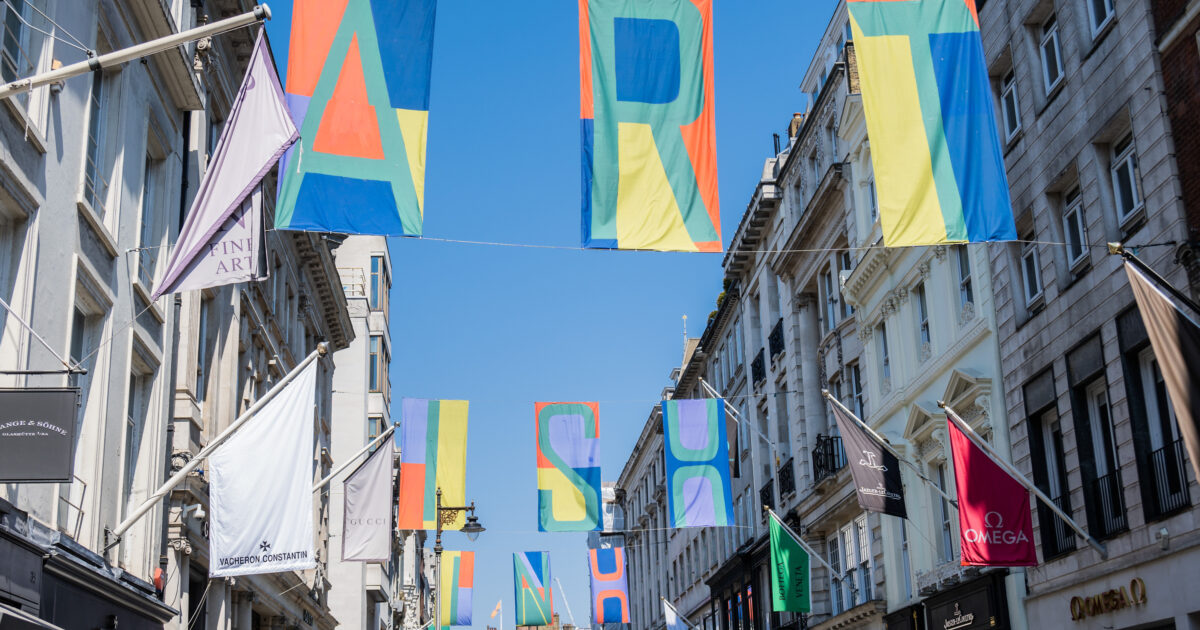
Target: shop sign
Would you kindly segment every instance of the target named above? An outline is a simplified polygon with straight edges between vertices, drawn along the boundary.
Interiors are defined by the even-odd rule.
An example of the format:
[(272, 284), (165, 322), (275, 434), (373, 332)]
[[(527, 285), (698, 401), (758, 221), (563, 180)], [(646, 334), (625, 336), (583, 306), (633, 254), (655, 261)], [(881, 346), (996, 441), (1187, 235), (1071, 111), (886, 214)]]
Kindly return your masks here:
[(1075, 621), (1081, 621), (1089, 617), (1093, 617), (1144, 604), (1147, 602), (1147, 588), (1142, 578), (1134, 578), (1126, 589), (1125, 585), (1117, 589), (1112, 589), (1102, 593), (1085, 597), (1075, 596), (1070, 601), (1071, 618)]
[(991, 595), (992, 584), (989, 580), (985, 585), (947, 600), (928, 606), (930, 614), (929, 630), (974, 630), (978, 628), (990, 628), (997, 627), (999, 622), (993, 611), (993, 603)]
[(73, 450), (79, 394), (78, 388), (57, 388), (53, 389), (0, 389), (0, 483), (71, 482), (74, 456)]

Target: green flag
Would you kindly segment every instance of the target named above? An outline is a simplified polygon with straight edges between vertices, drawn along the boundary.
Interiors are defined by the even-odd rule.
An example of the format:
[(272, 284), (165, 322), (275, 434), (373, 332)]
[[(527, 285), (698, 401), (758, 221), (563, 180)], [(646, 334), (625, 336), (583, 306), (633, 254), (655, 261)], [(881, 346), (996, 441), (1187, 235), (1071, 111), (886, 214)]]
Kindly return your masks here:
[(770, 520), (771, 579), (773, 611), (811, 612), (811, 569), (810, 556), (772, 513)]

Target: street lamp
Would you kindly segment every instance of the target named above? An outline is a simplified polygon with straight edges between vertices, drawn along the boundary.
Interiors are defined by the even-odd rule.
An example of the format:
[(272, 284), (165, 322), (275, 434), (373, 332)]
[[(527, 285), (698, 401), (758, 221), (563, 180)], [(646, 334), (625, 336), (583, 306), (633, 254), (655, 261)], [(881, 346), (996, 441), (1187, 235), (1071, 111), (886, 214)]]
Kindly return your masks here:
[(441, 557), (443, 549), (441, 543), (443, 525), (449, 525), (457, 519), (460, 512), (470, 512), (466, 523), (461, 531), (466, 534), (469, 540), (474, 542), (485, 529), (474, 514), (475, 508), (474, 501), (468, 506), (442, 506), (442, 491), (439, 486), (436, 492), (436, 510), (437, 518), (435, 544), (434, 548), (435, 556), (435, 616), (433, 622), (438, 630), (441, 630), (441, 589), (442, 585), (441, 576)]

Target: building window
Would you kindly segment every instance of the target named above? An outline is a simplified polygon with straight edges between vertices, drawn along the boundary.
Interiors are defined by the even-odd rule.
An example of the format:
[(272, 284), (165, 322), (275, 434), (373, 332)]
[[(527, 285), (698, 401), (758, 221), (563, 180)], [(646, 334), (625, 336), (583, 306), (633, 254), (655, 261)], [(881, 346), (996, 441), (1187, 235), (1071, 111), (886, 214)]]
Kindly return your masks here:
[(843, 580), (838, 576), (842, 572), (843, 560), (839, 532), (828, 540), (829, 556), (828, 560), (832, 569), (830, 579), (831, 614), (836, 616), (848, 608), (847, 601), (843, 596)]
[(1141, 399), (1140, 414), (1134, 414), (1135, 422), (1144, 425), (1144, 429), (1135, 425), (1135, 433), (1143, 433), (1148, 440), (1149, 457), (1139, 458), (1141, 478), (1152, 481), (1147, 492), (1150, 496), (1148, 518), (1159, 518), (1176, 512), (1190, 505), (1187, 476), (1186, 453), (1179, 429), (1168, 395), (1162, 373), (1152, 348), (1146, 347), (1137, 353), (1135, 368), (1141, 391), (1131, 397), (1136, 405), (1137, 398)]
[[(848, 276), (853, 267), (850, 252), (842, 252), (839, 258), (839, 288), (844, 278)], [(845, 299), (845, 295), (841, 296), (842, 317), (845, 318), (852, 316), (854, 314), (854, 310), (848, 299)]]
[(919, 346), (923, 358), (926, 352), (925, 348), (931, 343), (931, 338), (929, 320), (929, 315), (924, 282), (915, 287), (914, 292), (914, 303), (917, 327)]
[(834, 282), (831, 268), (827, 267), (821, 274), (821, 287), (825, 321), (824, 332), (829, 333), (837, 324), (837, 298), (834, 293)]
[(1093, 38), (1110, 22), (1115, 13), (1113, 4), (1113, 0), (1089, 0), (1087, 1)]
[(134, 489), (142, 440), (149, 411), (153, 373), (135, 370), (130, 373), (123, 457), (124, 466), (120, 513), (123, 517), (140, 502), (140, 498), (135, 500)]
[(960, 299), (960, 308), (965, 308), (969, 304), (973, 304), (973, 292), (971, 272), (969, 256), (969, 251), (966, 245), (954, 245), (957, 268), (958, 280)]
[(1086, 258), (1088, 243), (1083, 207), (1079, 188), (1074, 188), (1065, 196), (1065, 208), (1062, 219), (1069, 264), (1072, 268)]
[(835, 164), (839, 162), (838, 149), (838, 141), (836, 128), (832, 124), (826, 128), (830, 150), (831, 163)]
[[(44, 15), (46, 0), (7, 0), (0, 4), (0, 23), (4, 28), (0, 43), (0, 75), (5, 83), (28, 77), (44, 69), (44, 55), (51, 26)], [(14, 97), (41, 124), (44, 120), (44, 110), (42, 106), (46, 101), (45, 95), (46, 89), (41, 88)], [(40, 104), (30, 108), (31, 99)], [(35, 116), (33, 110), (39, 110)]]
[(99, 216), (104, 217), (106, 211), (109, 173), (106, 168), (105, 143), (105, 102), (106, 94), (105, 85), (107, 81), (102, 73), (97, 72), (93, 74), (88, 104), (89, 111), (87, 145), (85, 160), (85, 199)]
[(877, 325), (875, 333), (877, 349), (877, 353), (879, 358), (882, 381), (885, 383), (885, 390), (890, 386), (890, 360), (887, 336), (886, 322), (881, 322)]
[(1058, 86), (1062, 79), (1063, 73), (1059, 32), (1056, 16), (1052, 13), (1049, 18), (1043, 23), (1041, 29), (1040, 50), (1045, 90), (1048, 95)]
[(1037, 244), (1033, 242), (1033, 234), (1029, 236), (1022, 245), (1021, 262), (1021, 268), (1026, 306), (1030, 308), (1042, 295), (1042, 284), (1040, 274), (1040, 265)]
[[(367, 424), (367, 436), (366, 443), (371, 443), (381, 435), (387, 428), (383, 417), (373, 415), (368, 417)], [(374, 452), (374, 447), (371, 451)]]
[[(1033, 422), (1031, 440), (1037, 440), (1032, 449), (1035, 481), (1054, 503), (1067, 514), (1071, 513), (1070, 497), (1067, 488), (1064, 445), (1061, 425), (1057, 411), (1052, 408), (1040, 413)], [(1063, 520), (1046, 507), (1038, 503), (1039, 517), (1044, 556), (1050, 558), (1075, 549), (1074, 535)]]
[(865, 418), (865, 410), (864, 397), (859, 367), (857, 362), (848, 366), (848, 372), (849, 376), (848, 380), (852, 405), (851, 407), (857, 417), (861, 419)]
[(385, 257), (381, 255), (371, 256), (370, 301), (370, 306), (372, 310), (388, 311), (388, 301), (391, 284), (390, 271), (387, 267)]
[(138, 281), (147, 289), (153, 288), (156, 276), (157, 262), (162, 243), (163, 223), (162, 177), (163, 160), (156, 158), (148, 152), (144, 164), (144, 177), (142, 195), (141, 219), (138, 258)]
[(912, 570), (911, 567), (909, 538), (907, 532), (907, 519), (900, 519), (901, 539), (901, 554), (902, 564), (901, 569), (903, 573), (905, 600), (910, 600), (913, 596)]
[(382, 335), (371, 335), (370, 340), (370, 355), (369, 378), (370, 391), (388, 394), (388, 367), (390, 363), (389, 353)]
[(1111, 154), (1112, 164), (1111, 170), (1113, 191), (1119, 221), (1124, 222), (1143, 207), (1143, 202), (1140, 189), (1140, 173), (1136, 153), (1132, 139), (1132, 135), (1126, 135), (1122, 140), (1113, 145)]
[(1099, 537), (1107, 537), (1127, 529), (1123, 492), (1117, 446), (1113, 428), (1111, 411), (1105, 378), (1101, 375), (1081, 388), (1084, 399), (1083, 418), (1086, 422), (1085, 427), (1089, 434), (1092, 474), (1085, 473), (1085, 495), (1090, 515), (1089, 529)]
[(1021, 122), (1017, 89), (1014, 72), (1010, 70), (1005, 76), (1002, 81), (1001, 95), (1002, 115), (1006, 141), (1011, 141), (1021, 128)]
[(868, 181), (868, 201), (870, 212), (870, 217), (873, 223), (878, 220), (878, 204), (876, 184), (874, 178), (873, 178)]
[(954, 541), (952, 515), (949, 503), (942, 494), (949, 495), (947, 480), (948, 473), (946, 462), (937, 464), (937, 484), (942, 493), (936, 493), (935, 499), (939, 505), (940, 535), (938, 551), (942, 562), (951, 562), (958, 556)]

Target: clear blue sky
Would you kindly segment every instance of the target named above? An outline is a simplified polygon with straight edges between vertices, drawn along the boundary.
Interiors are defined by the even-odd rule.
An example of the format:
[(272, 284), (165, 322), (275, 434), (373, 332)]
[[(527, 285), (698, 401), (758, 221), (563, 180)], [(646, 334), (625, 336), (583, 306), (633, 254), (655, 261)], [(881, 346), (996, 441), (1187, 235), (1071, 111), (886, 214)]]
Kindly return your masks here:
[[(552, 574), (561, 580), (577, 624), (591, 626), (585, 534), (538, 534), (533, 415), (534, 401), (600, 401), (603, 479), (615, 481), (682, 350), (682, 316), (687, 314), (689, 335), (698, 337), (721, 289), (721, 255), (528, 249), (395, 239), (391, 243), (394, 283), (391, 305), (393, 420), (399, 421), (401, 396), (470, 400), (467, 490), (487, 531), (472, 545), (459, 532), (445, 535), (446, 548), (476, 551), (473, 628), (484, 628), (498, 599), (503, 598), (506, 627), (513, 626), (512, 551), (550, 550)], [(580, 176), (577, 2), (544, 0), (515, 3), (445, 0), (439, 5), (433, 66), (424, 230), (428, 237), (578, 247), (580, 240)], [(717, 135), (723, 235), (728, 245), (772, 148), (772, 133), (784, 133), (793, 111), (804, 111), (805, 99), (798, 86), (836, 3), (832, 0), (717, 0), (714, 7)], [(291, 0), (271, 0), (274, 18), (268, 30), (283, 73)], [(555, 610), (569, 621), (562, 594), (556, 591)]]

